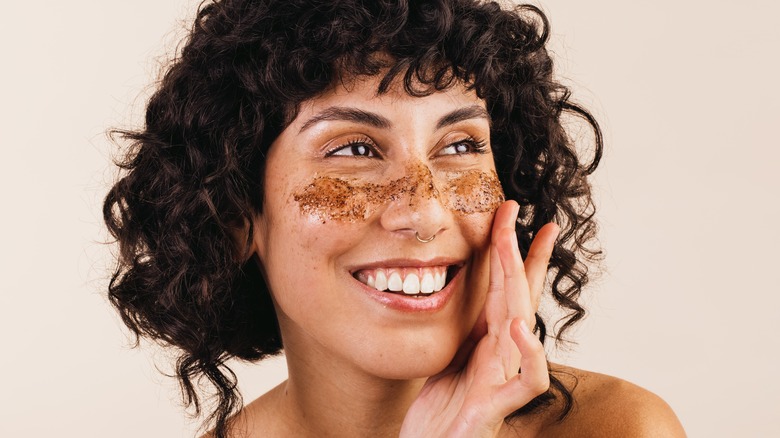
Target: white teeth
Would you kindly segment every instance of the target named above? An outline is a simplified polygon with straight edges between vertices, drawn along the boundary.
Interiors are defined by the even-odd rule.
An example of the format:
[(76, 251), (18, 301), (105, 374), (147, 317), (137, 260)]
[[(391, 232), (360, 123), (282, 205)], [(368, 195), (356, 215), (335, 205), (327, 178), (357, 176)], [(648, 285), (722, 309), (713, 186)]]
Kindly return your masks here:
[(405, 294), (412, 295), (417, 295), (420, 291), (420, 283), (419, 279), (417, 275), (413, 273), (409, 273), (405, 278), (403, 282), (403, 290)]
[(373, 287), (377, 290), (380, 291), (385, 291), (387, 288), (388, 284), (387, 278), (385, 274), (382, 270), (377, 270), (376, 272), (376, 276), (375, 283)]
[(444, 287), (446, 280), (446, 273), (440, 273), (436, 272), (434, 281), (435, 279), (434, 291), (440, 291)]
[(356, 278), (363, 282), (367, 285), (379, 291), (403, 292), (408, 295), (430, 294), (442, 290), (446, 282), (446, 268), (442, 266), (439, 267), (425, 268), (380, 268), (364, 272), (356, 275)]
[(403, 283), (400, 274), (397, 272), (393, 272), (388, 279), (387, 287), (390, 291), (397, 292), (403, 290)]
[(433, 293), (435, 284), (434, 276), (430, 272), (426, 272), (423, 276), (422, 280), (420, 284), (420, 292), (425, 293)]

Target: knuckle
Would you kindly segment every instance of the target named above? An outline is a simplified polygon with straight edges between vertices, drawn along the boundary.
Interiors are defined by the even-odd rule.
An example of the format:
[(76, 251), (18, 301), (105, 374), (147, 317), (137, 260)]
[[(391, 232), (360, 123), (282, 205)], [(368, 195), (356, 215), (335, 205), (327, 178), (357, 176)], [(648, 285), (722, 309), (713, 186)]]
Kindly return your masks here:
[(488, 283), (488, 290), (491, 291), (495, 291), (500, 290), (503, 286), (502, 282), (499, 281), (491, 278)]
[(545, 393), (549, 389), (550, 385), (549, 375), (546, 373), (539, 373), (539, 375), (532, 378), (526, 383), (526, 387), (529, 392), (535, 395), (539, 395)]
[(544, 357), (545, 353), (544, 346), (538, 340), (535, 342), (530, 342), (528, 346), (529, 352), (531, 356), (535, 358), (539, 358), (540, 356)]
[(542, 379), (537, 379), (534, 386), (534, 391), (537, 395), (545, 393), (549, 388), (550, 386), (549, 378), (547, 377), (546, 377)]

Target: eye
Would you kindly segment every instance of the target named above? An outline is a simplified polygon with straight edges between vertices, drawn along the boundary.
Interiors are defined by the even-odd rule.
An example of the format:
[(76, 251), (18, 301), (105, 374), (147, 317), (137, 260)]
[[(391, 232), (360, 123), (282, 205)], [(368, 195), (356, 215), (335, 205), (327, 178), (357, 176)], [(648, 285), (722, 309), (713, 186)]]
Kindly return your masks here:
[(327, 156), (350, 156), (372, 158), (379, 157), (371, 141), (367, 139), (359, 139), (351, 140), (344, 144), (337, 146), (327, 153)]
[(487, 152), (487, 146), (486, 142), (481, 140), (479, 141), (471, 137), (451, 143), (443, 148), (440, 153), (442, 155), (460, 155), (474, 153), (482, 154)]

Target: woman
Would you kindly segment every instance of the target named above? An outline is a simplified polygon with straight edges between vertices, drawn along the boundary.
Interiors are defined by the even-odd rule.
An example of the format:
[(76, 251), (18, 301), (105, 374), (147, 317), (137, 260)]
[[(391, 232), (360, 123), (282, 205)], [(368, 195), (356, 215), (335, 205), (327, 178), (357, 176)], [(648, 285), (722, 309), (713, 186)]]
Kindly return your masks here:
[[(201, 408), (200, 382), (204, 376), (216, 396), (212, 436), (444, 436), (451, 437), (684, 435), (678, 421), (666, 404), (649, 392), (614, 378), (546, 363), (542, 343), (549, 334), (536, 310), (548, 276), (551, 297), (569, 313), (555, 339), (585, 314), (577, 299), (588, 279), (586, 263), (599, 253), (588, 246), (595, 232), (588, 179), (601, 155), (601, 134), (590, 113), (568, 101), (568, 91), (551, 78), (552, 63), (545, 49), (548, 27), (545, 16), (532, 5), (506, 11), (493, 3), (464, 0), (405, 2), (225, 0), (203, 5), (181, 54), (170, 66), (148, 105), (144, 129), (120, 133), (134, 144), (122, 164), (126, 172), (107, 195), (104, 217), (122, 252), (108, 295), (132, 331), (179, 349), (177, 371), (187, 402)], [(244, 408), (226, 361), (232, 358), (256, 361), (283, 349), (288, 363), (289, 379)], [(594, 128), (597, 148), (590, 162), (583, 164), (561, 123), (562, 114), (578, 115)]]

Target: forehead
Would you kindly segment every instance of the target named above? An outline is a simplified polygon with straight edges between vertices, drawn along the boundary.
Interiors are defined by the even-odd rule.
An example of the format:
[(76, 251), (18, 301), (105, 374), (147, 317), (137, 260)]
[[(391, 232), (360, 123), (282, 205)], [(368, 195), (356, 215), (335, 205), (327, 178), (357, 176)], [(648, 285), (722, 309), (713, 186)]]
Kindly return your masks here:
[[(378, 92), (384, 74), (371, 76), (360, 76), (343, 79), (337, 81), (323, 93), (305, 101), (300, 104), (295, 119), (291, 124), (300, 124), (310, 116), (326, 108), (335, 106), (342, 107), (355, 107), (371, 109), (377, 112), (390, 112), (423, 106), (434, 112), (438, 109), (445, 111), (449, 108), (477, 105), (485, 109), (485, 101), (477, 96), (476, 92), (461, 81), (453, 81), (452, 85), (441, 91), (434, 91), (424, 96), (414, 96), (408, 93), (401, 80), (397, 77), (383, 93)], [(416, 90), (426, 90), (427, 86), (418, 83), (413, 85)]]

